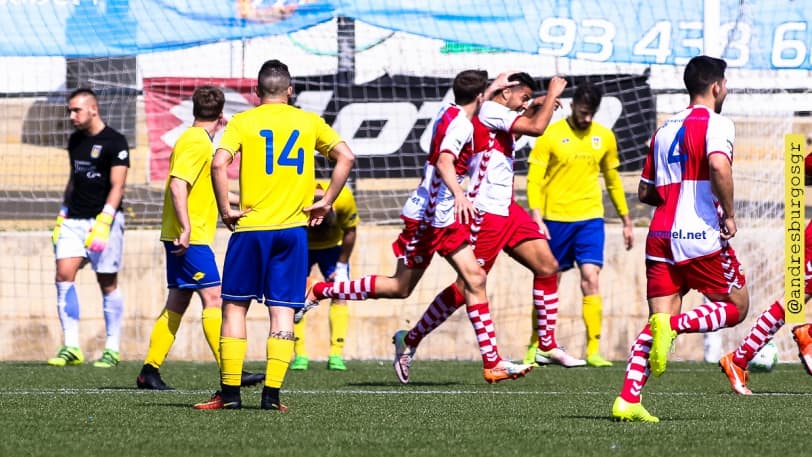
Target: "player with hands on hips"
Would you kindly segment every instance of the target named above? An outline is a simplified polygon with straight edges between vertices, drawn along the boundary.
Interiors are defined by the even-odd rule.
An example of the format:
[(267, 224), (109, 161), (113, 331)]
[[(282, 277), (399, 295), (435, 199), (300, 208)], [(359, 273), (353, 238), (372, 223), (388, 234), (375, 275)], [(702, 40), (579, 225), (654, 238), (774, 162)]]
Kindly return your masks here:
[[(211, 179), (212, 139), (222, 124), (225, 97), (221, 88), (205, 85), (195, 89), (192, 96), (194, 122), (180, 136), (173, 147), (165, 189), (160, 238), (165, 252), (168, 293), (165, 306), (153, 325), (144, 363), (136, 379), (137, 388), (155, 390), (172, 390), (164, 382), (159, 371), (173, 345), (183, 317), (189, 306), (193, 295), (198, 294), (202, 307), (200, 317), (204, 336), (219, 367), (221, 363), (219, 344), (222, 321), (220, 276), (212, 247), (216, 233), (217, 209)], [(242, 372), (241, 386), (256, 385), (264, 380), (264, 374)], [(230, 204), (239, 204), (239, 199), (235, 194), (229, 193)]]

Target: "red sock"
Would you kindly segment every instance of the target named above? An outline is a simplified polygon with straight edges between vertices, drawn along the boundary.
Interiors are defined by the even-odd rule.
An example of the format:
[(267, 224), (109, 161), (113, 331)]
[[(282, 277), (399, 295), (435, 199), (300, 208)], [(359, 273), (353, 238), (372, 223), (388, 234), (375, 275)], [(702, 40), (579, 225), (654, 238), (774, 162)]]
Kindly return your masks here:
[(785, 324), (785, 312), (782, 305), (777, 300), (755, 320), (755, 324), (739, 346), (734, 352), (733, 357), (733, 361), (740, 367), (746, 369), (749, 361), (753, 359), (758, 351), (765, 346), (768, 342), (772, 340), (775, 334)]
[(690, 333), (702, 333), (711, 332), (734, 325), (739, 321), (739, 313), (737, 307), (731, 302), (707, 302), (685, 313), (673, 315), (670, 320), (672, 329), (676, 330), (677, 334)]
[(555, 337), (555, 331), (557, 319), (557, 308), (558, 304), (557, 285), (557, 275), (551, 275), (549, 276), (535, 276), (533, 283), (533, 301), (537, 322), (537, 331), (539, 346), (539, 350), (548, 351), (558, 347)]
[(435, 298), (423, 314), (418, 322), (408, 333), (404, 339), (405, 343), (411, 347), (417, 347), (422, 339), (448, 319), (458, 308), (464, 304), (464, 296), (458, 289), (454, 283), (446, 288), (439, 294)]
[(490, 316), (489, 308), (489, 304), (486, 302), (467, 306), (468, 317), (475, 331), (479, 348), (482, 358), (484, 368), (488, 369), (496, 366), (501, 360), (496, 342), (495, 331), (493, 323)]
[(368, 298), (376, 298), (375, 289), (375, 284), (377, 276), (365, 276), (359, 279), (339, 282), (318, 282), (313, 287), (313, 293), (319, 300), (327, 298), (345, 300), (364, 300)]
[(642, 390), (645, 385), (650, 374), (649, 359), (649, 355), (652, 339), (649, 325), (647, 324), (638, 336), (632, 346), (625, 373), (624, 382), (619, 396), (629, 403), (639, 403), (641, 398)]

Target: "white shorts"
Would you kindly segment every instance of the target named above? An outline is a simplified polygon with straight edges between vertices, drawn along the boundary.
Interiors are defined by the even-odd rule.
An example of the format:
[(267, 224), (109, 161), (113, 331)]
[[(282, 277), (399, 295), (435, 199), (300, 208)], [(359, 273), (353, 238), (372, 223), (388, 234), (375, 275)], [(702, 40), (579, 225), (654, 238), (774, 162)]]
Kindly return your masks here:
[(56, 259), (79, 257), (84, 258), (90, 263), (93, 270), (98, 273), (117, 273), (121, 267), (122, 262), (124, 231), (125, 226), (123, 212), (117, 212), (113, 220), (107, 245), (102, 252), (92, 252), (85, 247), (85, 241), (95, 219), (74, 219), (68, 218), (63, 221), (58, 239), (54, 248)]

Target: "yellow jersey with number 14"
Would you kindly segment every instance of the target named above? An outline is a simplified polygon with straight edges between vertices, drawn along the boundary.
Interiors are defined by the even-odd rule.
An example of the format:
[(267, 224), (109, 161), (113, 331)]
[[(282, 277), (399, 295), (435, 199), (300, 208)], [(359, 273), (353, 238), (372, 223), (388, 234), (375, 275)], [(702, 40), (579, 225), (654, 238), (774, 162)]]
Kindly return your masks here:
[(238, 221), (235, 231), (277, 230), (307, 225), (309, 216), (302, 210), (313, 203), (315, 184), (314, 154), (316, 150), (326, 156), (343, 139), (319, 115), (285, 104), (264, 104), (233, 116), (227, 125), (218, 148), (226, 150), (233, 156), (239, 152), (241, 156), (239, 179), (240, 209), (252, 209)]

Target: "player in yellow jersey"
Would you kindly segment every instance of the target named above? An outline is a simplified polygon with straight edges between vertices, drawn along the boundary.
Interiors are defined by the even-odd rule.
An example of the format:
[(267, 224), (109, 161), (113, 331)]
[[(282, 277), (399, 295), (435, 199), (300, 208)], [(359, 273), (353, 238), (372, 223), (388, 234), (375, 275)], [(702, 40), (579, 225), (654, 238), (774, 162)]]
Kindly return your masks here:
[[(218, 207), (222, 221), (233, 233), (229, 241), (224, 263), (222, 284), (223, 320), (220, 341), (221, 366), (220, 389), (210, 400), (195, 405), (196, 409), (241, 409), (240, 382), (247, 344), (246, 315), (252, 299), (265, 304), (270, 318), (265, 382), (261, 403), (261, 409), (284, 411), (288, 409), (280, 402), (279, 393), (292, 356), (294, 342), (293, 313), (304, 305), (307, 274), (307, 227), (321, 224), (347, 179), (354, 162), (354, 156), (348, 145), (320, 116), (289, 105), (293, 90), (288, 67), (277, 59), (265, 61), (258, 73), (257, 90), (261, 105), (236, 115), (229, 121), (212, 162), (212, 178)], [(315, 185), (315, 150), (336, 162), (329, 184), (322, 199), (314, 203)], [(237, 153), (241, 154), (239, 181), (240, 210), (232, 209), (229, 204), (227, 168)]]
[[(217, 87), (206, 85), (197, 88), (192, 95), (194, 122), (179, 138), (173, 148), (165, 191), (162, 217), (161, 240), (165, 247), (168, 294), (165, 306), (153, 327), (144, 364), (136, 380), (137, 388), (156, 390), (172, 390), (161, 378), (159, 370), (172, 346), (183, 316), (195, 292), (199, 295), (202, 305), (202, 322), (203, 332), (216, 361), (220, 364), (219, 341), (221, 321), (220, 277), (212, 248), (217, 224), (217, 207), (211, 180), (212, 140), (221, 123), (225, 98), (223, 92)], [(242, 373), (242, 385), (254, 385), (264, 380), (264, 374)], [(231, 203), (238, 203), (236, 195), (230, 194)]]
[[(317, 263), (324, 280), (349, 281), (349, 259), (354, 247), (356, 238), (356, 228), (360, 221), (354, 196), (348, 187), (344, 187), (337, 196), (331, 212), (320, 225), (310, 228), (308, 232), (309, 246), (309, 270)], [(345, 300), (333, 299), (329, 309), (330, 339), (330, 349), (327, 367), (330, 370), (343, 371), (347, 369), (342, 356), (349, 320), (349, 310)], [(305, 347), (306, 343), (305, 319), (303, 318), (294, 324), (295, 341), (294, 346), (295, 358), (290, 370), (308, 370), (309, 362)], [(320, 200), (330, 183), (323, 181), (317, 183), (315, 199)]]
[[(633, 229), (621, 180), (618, 172), (619, 162), (616, 139), (611, 130), (592, 120), (602, 100), (601, 90), (588, 83), (576, 87), (573, 97), (571, 116), (551, 124), (530, 152), (527, 190), (528, 202), (535, 220), (547, 235), (553, 253), (558, 261), (561, 273), (572, 268), (577, 262), (581, 276), (581, 288), (583, 295), (583, 316), (587, 333), (586, 361), (589, 366), (612, 366), (598, 353), (602, 319), (602, 305), (599, 287), (599, 275), (602, 265), (605, 238), (602, 197), (599, 174), (603, 174), (609, 196), (623, 223), (623, 236), (626, 249), (631, 249), (633, 241)], [(534, 360), (536, 340), (533, 338), (526, 358)]]

